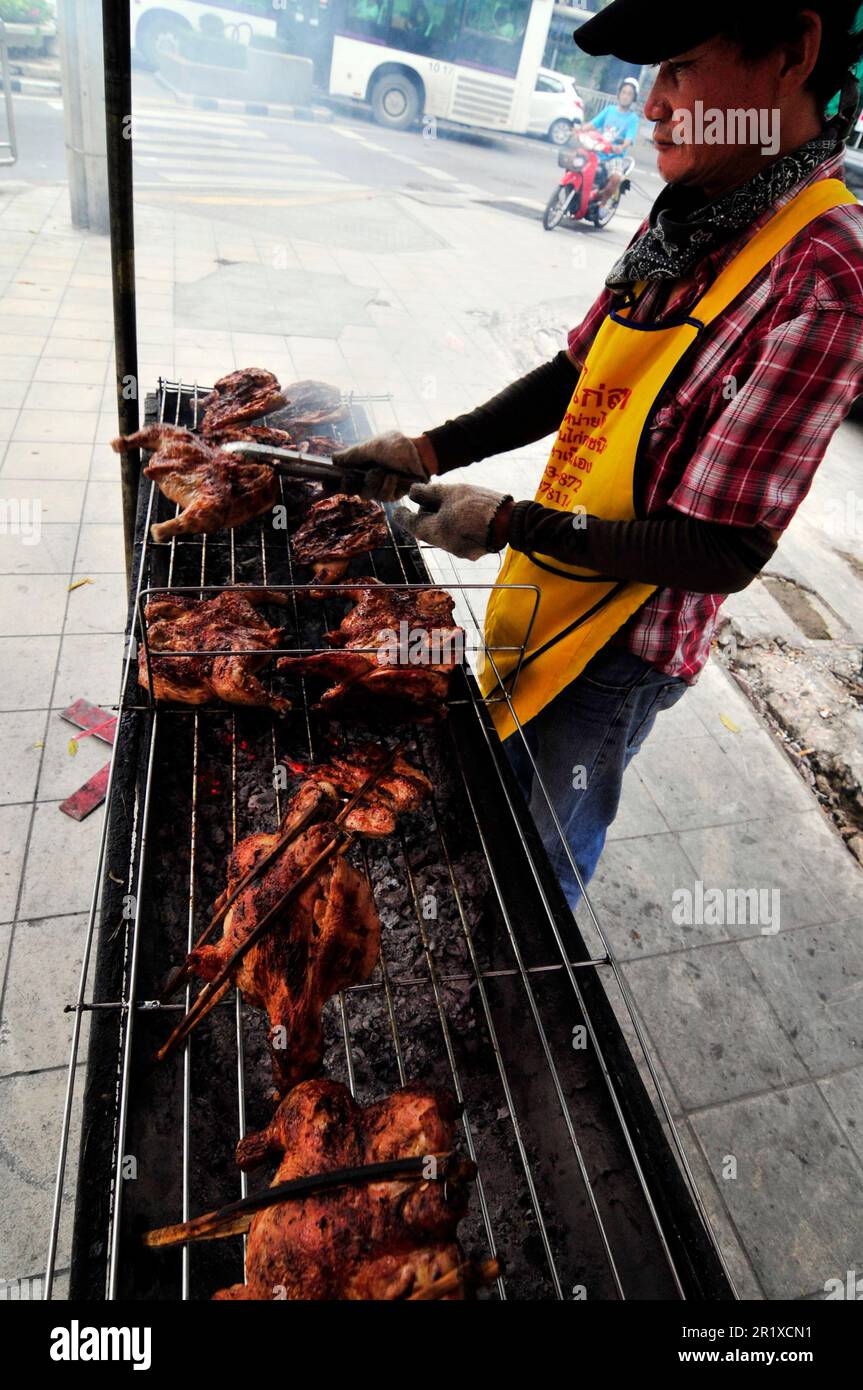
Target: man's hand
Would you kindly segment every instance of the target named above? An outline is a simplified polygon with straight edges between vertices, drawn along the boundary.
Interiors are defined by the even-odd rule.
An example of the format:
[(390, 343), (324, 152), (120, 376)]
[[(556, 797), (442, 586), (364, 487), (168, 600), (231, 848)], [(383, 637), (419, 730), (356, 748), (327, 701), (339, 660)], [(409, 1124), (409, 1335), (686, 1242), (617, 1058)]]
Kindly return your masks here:
[(417, 539), (444, 550), (460, 559), (477, 560), (483, 555), (500, 550), (506, 545), (505, 529), (501, 524), (511, 509), (513, 498), (487, 489), (465, 484), (417, 484), (410, 489), (410, 500), (419, 504), (420, 510), (417, 514), (404, 507), (398, 508), (393, 518)]
[[(424, 435), (414, 440), (393, 430), (337, 453), (333, 457), (334, 463), (365, 473), (365, 478), (361, 496), (385, 501), (392, 501), (407, 495), (413, 480), (424, 482), (438, 469), (433, 445)], [(409, 475), (402, 478), (398, 474)]]

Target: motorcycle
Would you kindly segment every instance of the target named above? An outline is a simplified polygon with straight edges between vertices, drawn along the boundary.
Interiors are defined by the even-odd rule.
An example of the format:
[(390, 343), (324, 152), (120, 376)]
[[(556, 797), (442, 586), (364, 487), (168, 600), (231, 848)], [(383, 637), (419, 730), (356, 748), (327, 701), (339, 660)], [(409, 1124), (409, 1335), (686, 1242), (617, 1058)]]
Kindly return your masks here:
[(622, 182), (616, 193), (604, 204), (599, 199), (608, 182), (609, 174), (605, 161), (600, 158), (601, 153), (612, 154), (613, 143), (600, 133), (585, 130), (577, 134), (575, 147), (563, 148), (558, 155), (558, 164), (564, 171), (560, 184), (550, 199), (543, 215), (543, 226), (548, 231), (554, 230), (567, 217), (575, 221), (588, 221), (600, 230), (608, 225), (616, 213), (622, 197), (631, 187), (630, 176), (635, 166), (635, 159), (629, 156), (623, 158)]

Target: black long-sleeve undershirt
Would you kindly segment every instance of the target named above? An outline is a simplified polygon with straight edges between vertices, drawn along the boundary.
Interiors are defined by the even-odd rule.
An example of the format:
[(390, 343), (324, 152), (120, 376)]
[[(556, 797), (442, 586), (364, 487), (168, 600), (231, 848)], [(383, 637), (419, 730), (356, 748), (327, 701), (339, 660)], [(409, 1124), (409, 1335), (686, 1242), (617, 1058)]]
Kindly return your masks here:
[[(731, 594), (745, 589), (769, 561), (776, 549), (776, 542), (765, 528), (742, 528), (692, 519), (681, 514), (633, 521), (607, 521), (589, 516), (586, 526), (574, 528), (572, 515), (525, 500), (513, 508), (508, 540), (514, 549), (594, 570), (604, 575), (698, 593)], [(566, 352), (562, 352), (474, 410), (425, 433), (433, 444), (441, 474), (540, 440), (559, 429), (577, 383), (578, 371)]]
[(743, 591), (766, 565), (776, 550), (776, 543), (764, 528), (742, 528), (697, 520), (682, 515), (629, 521), (609, 521), (590, 516), (575, 518), (583, 524), (576, 529), (572, 514), (551, 509), (527, 500), (514, 506), (507, 539), (514, 549), (592, 570), (605, 576), (697, 593), (728, 594)]

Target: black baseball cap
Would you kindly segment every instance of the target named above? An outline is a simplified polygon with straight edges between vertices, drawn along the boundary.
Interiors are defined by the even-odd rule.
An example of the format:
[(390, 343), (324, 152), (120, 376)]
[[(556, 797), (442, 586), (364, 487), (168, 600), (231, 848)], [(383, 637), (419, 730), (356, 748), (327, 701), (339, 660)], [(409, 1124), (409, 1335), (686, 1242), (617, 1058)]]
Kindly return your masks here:
[[(654, 0), (615, 0), (574, 32), (575, 44), (592, 56), (612, 56), (632, 64), (653, 65), (687, 52), (721, 32), (730, 20), (751, 11), (756, 0), (727, 0), (721, 6), (699, 5), (698, 0), (665, 0), (661, 4)], [(766, 4), (777, 10), (801, 7), (801, 0), (793, 6), (786, 0), (757, 0), (760, 8)]]

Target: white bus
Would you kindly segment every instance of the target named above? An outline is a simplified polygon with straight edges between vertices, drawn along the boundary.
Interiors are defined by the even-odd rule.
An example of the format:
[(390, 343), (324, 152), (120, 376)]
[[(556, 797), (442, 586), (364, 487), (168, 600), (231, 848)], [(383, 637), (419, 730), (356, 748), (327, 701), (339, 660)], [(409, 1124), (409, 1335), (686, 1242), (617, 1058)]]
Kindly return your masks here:
[(555, 0), (331, 0), (333, 44), (329, 83), (330, 95), (370, 102), (377, 121), (396, 129), (410, 128), (422, 115), (473, 127), (526, 134), (533, 128), (531, 109)]

